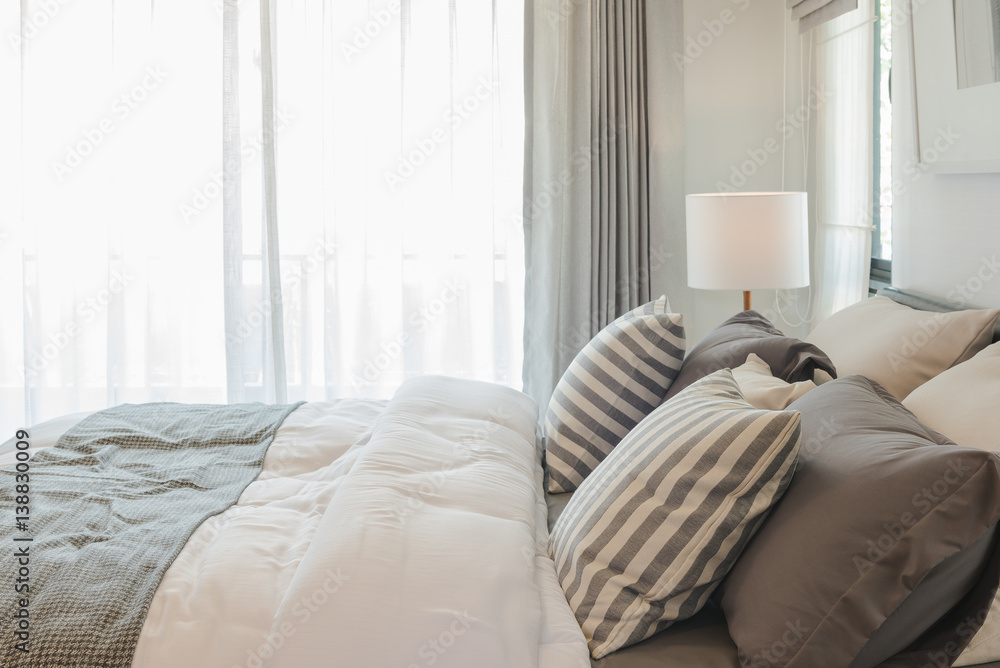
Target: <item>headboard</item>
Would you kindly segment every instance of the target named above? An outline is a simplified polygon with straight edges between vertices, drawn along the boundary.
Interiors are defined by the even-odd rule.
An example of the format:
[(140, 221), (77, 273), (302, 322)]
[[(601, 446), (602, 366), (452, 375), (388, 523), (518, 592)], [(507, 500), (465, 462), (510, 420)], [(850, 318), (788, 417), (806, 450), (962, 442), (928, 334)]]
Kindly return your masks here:
[[(879, 290), (877, 295), (887, 297), (896, 302), (915, 309), (936, 312), (947, 312), (963, 310), (967, 310), (974, 307), (962, 305), (942, 299), (921, 294), (902, 290), (892, 287), (886, 287)], [(1000, 318), (994, 326), (993, 342), (1000, 341)]]

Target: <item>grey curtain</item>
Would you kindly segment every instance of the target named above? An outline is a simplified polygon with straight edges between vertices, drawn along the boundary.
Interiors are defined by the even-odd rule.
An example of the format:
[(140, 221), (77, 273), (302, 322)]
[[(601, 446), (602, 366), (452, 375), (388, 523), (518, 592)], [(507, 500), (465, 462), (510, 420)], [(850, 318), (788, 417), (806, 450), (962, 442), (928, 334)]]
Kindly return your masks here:
[(526, 295), (524, 377), (525, 391), (544, 407), (557, 380), (581, 347), (616, 316), (651, 299), (650, 260), (650, 122), (648, 110), (647, 21), (645, 0), (533, 0), (526, 3), (526, 116), (525, 193)]

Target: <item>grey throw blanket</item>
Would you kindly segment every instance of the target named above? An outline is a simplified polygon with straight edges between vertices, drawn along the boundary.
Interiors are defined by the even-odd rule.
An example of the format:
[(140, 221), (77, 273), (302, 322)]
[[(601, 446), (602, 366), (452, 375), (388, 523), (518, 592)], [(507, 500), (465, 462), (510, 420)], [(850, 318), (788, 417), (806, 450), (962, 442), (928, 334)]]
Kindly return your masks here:
[[(192, 533), (204, 520), (229, 508), (260, 472), (267, 449), (283, 419), (299, 405), (248, 404), (225, 406), (169, 404), (122, 405), (91, 415), (61, 437), (55, 447), (42, 451), (30, 461), (29, 518), (19, 530), (15, 522), (15, 509), (26, 499), (18, 497), (14, 469), (0, 469), (0, 538), (4, 545), (0, 566), (2, 575), (0, 664), (6, 668), (129, 667), (148, 609), (163, 575)], [(15, 590), (15, 582), (25, 575), (26, 590)]]

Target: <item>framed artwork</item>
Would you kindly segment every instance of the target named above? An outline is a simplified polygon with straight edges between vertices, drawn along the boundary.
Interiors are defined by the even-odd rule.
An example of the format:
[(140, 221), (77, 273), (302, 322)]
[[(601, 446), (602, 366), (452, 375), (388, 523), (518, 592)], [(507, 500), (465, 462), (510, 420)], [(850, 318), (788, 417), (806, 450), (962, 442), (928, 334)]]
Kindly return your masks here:
[(922, 164), (931, 171), (942, 173), (1000, 172), (1000, 0), (907, 0), (911, 66), (913, 85), (917, 153)]

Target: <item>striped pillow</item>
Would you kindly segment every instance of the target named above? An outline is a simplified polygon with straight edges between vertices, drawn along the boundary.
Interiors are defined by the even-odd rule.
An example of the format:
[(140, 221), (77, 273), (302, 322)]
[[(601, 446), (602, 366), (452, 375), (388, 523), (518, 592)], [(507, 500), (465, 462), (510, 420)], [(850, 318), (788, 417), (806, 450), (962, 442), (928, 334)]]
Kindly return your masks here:
[(619, 444), (577, 491), (554, 526), (548, 547), (563, 591), (580, 624), (595, 659), (642, 640), (676, 622), (693, 616), (704, 604), (787, 487), (793, 473), (800, 440), (800, 413), (757, 410), (745, 401), (728, 368), (701, 379), (655, 411)]
[(685, 341), (681, 315), (668, 313), (669, 307), (664, 296), (619, 317), (595, 336), (575, 358), (558, 383), (550, 400), (545, 422), (546, 440), (546, 458), (549, 474), (549, 492), (556, 493), (573, 491), (632, 429), (659, 405), (680, 368), (684, 355)]

